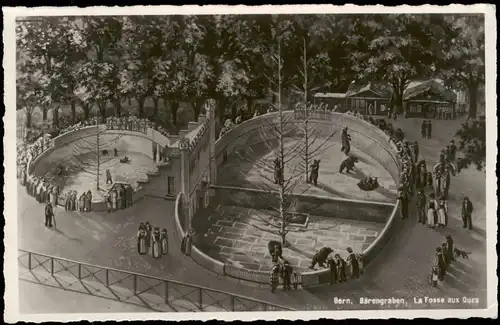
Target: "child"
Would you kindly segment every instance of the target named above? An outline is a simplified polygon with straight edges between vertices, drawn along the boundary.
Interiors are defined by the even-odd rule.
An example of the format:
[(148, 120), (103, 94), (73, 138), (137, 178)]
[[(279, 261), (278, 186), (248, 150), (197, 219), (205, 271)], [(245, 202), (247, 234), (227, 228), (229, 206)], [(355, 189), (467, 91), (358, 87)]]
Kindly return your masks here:
[(432, 268), (431, 277), (431, 282), (433, 287), (436, 287), (438, 282), (438, 270), (437, 266), (433, 266)]

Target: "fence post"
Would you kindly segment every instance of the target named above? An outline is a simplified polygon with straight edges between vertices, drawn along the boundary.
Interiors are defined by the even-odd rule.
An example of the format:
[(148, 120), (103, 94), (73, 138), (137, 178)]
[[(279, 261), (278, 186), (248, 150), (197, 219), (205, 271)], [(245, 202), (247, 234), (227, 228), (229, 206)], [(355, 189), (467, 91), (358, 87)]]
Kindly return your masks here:
[(51, 275), (55, 274), (54, 273), (54, 258), (52, 258), (50, 259), (51, 263)]
[(78, 278), (81, 282), (81, 265), (82, 264), (78, 263)]
[(135, 296), (137, 293), (137, 276), (135, 273), (133, 276), (133, 292)]
[(231, 307), (231, 311), (235, 311), (235, 298), (232, 294), (230, 297)]
[(203, 300), (202, 298), (203, 294), (203, 290), (200, 286), (199, 291), (199, 307), (202, 312), (203, 309)]
[(169, 300), (169, 295), (168, 288), (169, 290), (168, 281), (164, 281), (165, 293), (165, 303), (168, 304)]
[(32, 267), (31, 256), (31, 252), (28, 252), (28, 268), (31, 272)]
[(105, 279), (106, 287), (109, 287), (109, 269), (105, 269)]

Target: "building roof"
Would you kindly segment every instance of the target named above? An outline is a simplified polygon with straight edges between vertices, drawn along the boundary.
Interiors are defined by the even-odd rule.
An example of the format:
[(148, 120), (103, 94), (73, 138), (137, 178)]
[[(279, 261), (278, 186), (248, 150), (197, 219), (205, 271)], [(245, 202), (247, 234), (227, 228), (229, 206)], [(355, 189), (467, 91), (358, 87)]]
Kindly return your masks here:
[(445, 87), (437, 80), (432, 79), (425, 81), (419, 81), (411, 82), (408, 86), (404, 93), (404, 100), (410, 100), (428, 91), (433, 92), (437, 94), (441, 94), (444, 100), (451, 102), (456, 102), (457, 96), (455, 92), (449, 90)]
[(317, 93), (313, 96), (316, 98), (344, 98), (346, 97), (346, 93)]
[(392, 94), (392, 90), (389, 86), (382, 84), (370, 83), (361, 85), (356, 83), (352, 82), (349, 87), (346, 93), (346, 97), (353, 97), (364, 92), (369, 91), (382, 98), (390, 98)]

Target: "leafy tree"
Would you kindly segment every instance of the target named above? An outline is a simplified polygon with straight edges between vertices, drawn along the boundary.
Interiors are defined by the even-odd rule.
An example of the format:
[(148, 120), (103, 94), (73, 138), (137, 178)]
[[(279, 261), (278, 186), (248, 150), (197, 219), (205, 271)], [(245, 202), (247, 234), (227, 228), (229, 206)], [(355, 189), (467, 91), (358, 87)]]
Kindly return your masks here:
[(38, 103), (39, 95), (39, 86), (32, 77), (32, 72), (30, 68), (31, 66), (26, 64), (18, 65), (18, 70), (16, 76), (16, 93), (17, 97), (16, 102), (16, 106), (17, 110), (23, 110), (25, 114), (26, 118), (25, 124), (27, 128), (31, 128), (32, 124), (32, 118), (33, 112), (36, 107)]
[(485, 48), (484, 15), (471, 15), (459, 16), (453, 15), (444, 18), (448, 21), (448, 26), (443, 41), (445, 50), (439, 62), (439, 70), (440, 76), (447, 84), (457, 88), (467, 90), (469, 99), (469, 118), (476, 118), (478, 98), (478, 90), (485, 81)]
[(433, 72), (436, 51), (441, 34), (436, 32), (434, 26), (431, 22), (433, 18), (429, 15), (421, 15), (400, 14), (396, 15), (366, 15), (357, 17), (354, 22), (354, 33), (349, 37), (357, 39), (358, 51), (354, 53), (358, 67), (358, 79), (367, 82), (378, 81), (387, 82), (391, 85), (393, 94), (393, 105), (400, 113), (403, 108), (403, 95), (409, 83), (413, 80), (430, 76)]

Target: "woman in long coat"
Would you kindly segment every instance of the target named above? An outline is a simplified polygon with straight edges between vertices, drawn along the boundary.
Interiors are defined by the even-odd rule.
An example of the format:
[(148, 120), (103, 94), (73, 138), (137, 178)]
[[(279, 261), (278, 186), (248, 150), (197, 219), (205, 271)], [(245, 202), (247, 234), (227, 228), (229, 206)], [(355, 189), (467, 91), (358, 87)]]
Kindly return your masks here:
[(166, 229), (164, 227), (161, 232), (161, 249), (162, 255), (167, 255), (168, 253), (168, 234)]
[(428, 203), (427, 214), (427, 223), (430, 228), (434, 228), (435, 226), (436, 220), (435, 222), (436, 216), (436, 209), (434, 197), (431, 195), (430, 199)]
[(186, 256), (190, 256), (192, 247), (192, 234), (190, 233), (188, 233), (186, 237), (185, 250), (185, 254)]
[(152, 236), (152, 256), (153, 258), (158, 259), (162, 256), (161, 245), (161, 238), (160, 229), (157, 227), (155, 227)]
[(146, 239), (146, 243), (148, 251), (151, 246), (152, 234), (152, 227), (150, 223), (148, 222), (145, 223)]
[(338, 281), (340, 282), (344, 282), (346, 279), (346, 261), (342, 258), (341, 258), (339, 254), (335, 254), (336, 263), (337, 267), (337, 271)]
[(445, 273), (446, 273), (446, 265), (442, 251), (441, 247), (437, 247), (436, 250), (436, 257), (435, 266), (437, 266), (438, 270), (438, 277), (440, 281), (443, 281)]
[(90, 212), (92, 208), (92, 194), (90, 190), (87, 193), (86, 210), (88, 212)]
[(87, 204), (86, 202), (87, 200), (87, 195), (86, 197), (85, 193), (82, 193), (79, 199), (79, 211), (82, 212), (84, 211)]
[(448, 217), (447, 214), (448, 210), (447, 203), (444, 196), (441, 196), (439, 201), (438, 204), (438, 222), (437, 222), (439, 227), (444, 227), (447, 225), (447, 221)]
[(141, 255), (143, 255), (147, 253), (148, 249), (147, 250), (146, 239), (146, 233), (145, 229), (140, 226), (139, 229), (137, 236), (137, 241), (138, 239), (137, 245), (138, 253)]
[(347, 258), (350, 268), (350, 273), (352, 278), (359, 278), (359, 266), (357, 258), (350, 247), (349, 248), (348, 246), (347, 251), (349, 254), (348, 258)]

